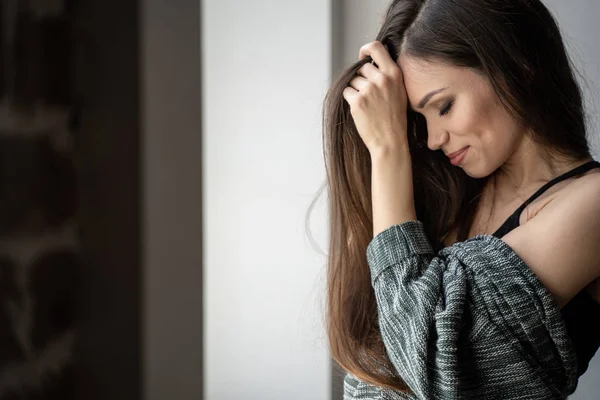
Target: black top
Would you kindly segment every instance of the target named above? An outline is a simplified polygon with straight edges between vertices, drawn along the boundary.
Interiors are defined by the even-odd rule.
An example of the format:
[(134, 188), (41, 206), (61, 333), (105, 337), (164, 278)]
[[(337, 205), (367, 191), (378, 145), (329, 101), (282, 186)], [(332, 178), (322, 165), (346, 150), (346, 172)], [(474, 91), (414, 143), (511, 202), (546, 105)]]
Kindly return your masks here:
[[(593, 299), (586, 290), (582, 290), (565, 306), (561, 310), (568, 332), (577, 354), (578, 376), (582, 375), (587, 369), (591, 360), (600, 346), (600, 304)], [(519, 226), (520, 215), (526, 207), (549, 188), (559, 182), (581, 174), (593, 168), (600, 168), (600, 161), (590, 161), (563, 174), (553, 179), (543, 186), (520, 206), (503, 224), (493, 235), (500, 238), (515, 228)]]

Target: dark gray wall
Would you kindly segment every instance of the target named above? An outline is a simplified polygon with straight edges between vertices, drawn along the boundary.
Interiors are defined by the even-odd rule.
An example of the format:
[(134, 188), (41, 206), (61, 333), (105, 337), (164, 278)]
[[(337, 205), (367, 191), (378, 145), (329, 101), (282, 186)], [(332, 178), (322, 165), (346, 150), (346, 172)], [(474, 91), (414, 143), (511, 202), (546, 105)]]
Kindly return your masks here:
[(84, 321), (79, 347), (80, 368), (77, 399), (202, 399), (202, 227), (200, 89), (200, 4), (198, 0), (167, 2), (155, 0), (126, 1), (112, 0), (78, 0), (78, 22), (81, 30), (77, 80), (83, 102), (78, 154), (80, 164), (81, 238), (86, 266), (80, 309)]
[(140, 252), (141, 229), (140, 208), (140, 146), (141, 136), (139, 71), (140, 67), (139, 8), (137, 2), (113, 0), (80, 0), (78, 7), (78, 21), (81, 31), (78, 41), (80, 51), (76, 68), (83, 109), (77, 147), (80, 193), (80, 237), (84, 260), (83, 284), (81, 294), (81, 312), (83, 321), (80, 337), (80, 364), (76, 399), (141, 399), (141, 360), (142, 270)]
[(144, 0), (142, 10), (142, 75), (143, 199), (143, 237), (142, 246), (144, 273), (144, 354), (145, 400), (182, 399), (202, 399), (203, 380), (202, 371), (203, 350), (202, 321), (203, 314), (202, 238), (202, 168), (201, 129), (200, 0), (165, 1), (161, 0)]

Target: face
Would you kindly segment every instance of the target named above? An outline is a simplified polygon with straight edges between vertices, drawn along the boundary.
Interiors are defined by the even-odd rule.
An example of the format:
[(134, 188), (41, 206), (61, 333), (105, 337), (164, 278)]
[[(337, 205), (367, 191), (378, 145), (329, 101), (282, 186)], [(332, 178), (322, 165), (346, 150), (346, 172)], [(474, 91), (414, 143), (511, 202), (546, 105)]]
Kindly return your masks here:
[(524, 129), (507, 112), (501, 104), (488, 79), (473, 69), (460, 68), (439, 63), (433, 63), (401, 56), (398, 61), (398, 65), (402, 70), (410, 108), (426, 117), (428, 134), (428, 147), (432, 150), (442, 150), (448, 156), (465, 149), (462, 154), (450, 159), (451, 163), (461, 168), (470, 176), (477, 178), (489, 175), (499, 167), (515, 152), (524, 136)]

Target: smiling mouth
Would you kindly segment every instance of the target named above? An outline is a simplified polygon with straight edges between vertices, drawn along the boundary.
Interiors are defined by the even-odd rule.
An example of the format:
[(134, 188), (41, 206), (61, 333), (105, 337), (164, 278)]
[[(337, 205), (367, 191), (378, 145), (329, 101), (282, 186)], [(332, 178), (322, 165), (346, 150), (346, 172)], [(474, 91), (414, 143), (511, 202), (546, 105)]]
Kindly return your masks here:
[(457, 166), (461, 165), (464, 161), (464, 160), (468, 153), (470, 147), (468, 146), (464, 148), (464, 149), (457, 152), (451, 154), (450, 163), (455, 166)]
[(466, 146), (461, 149), (453, 153), (449, 154), (447, 154), (447, 157), (451, 159), (459, 155), (463, 152), (469, 147), (467, 146)]

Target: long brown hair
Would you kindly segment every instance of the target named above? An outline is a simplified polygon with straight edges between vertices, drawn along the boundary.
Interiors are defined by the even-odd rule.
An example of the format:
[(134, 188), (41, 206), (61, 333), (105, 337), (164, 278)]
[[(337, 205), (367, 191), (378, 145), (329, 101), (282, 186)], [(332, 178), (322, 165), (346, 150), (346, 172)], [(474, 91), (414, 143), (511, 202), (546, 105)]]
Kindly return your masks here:
[[(556, 22), (543, 4), (537, 0), (394, 0), (388, 7), (376, 38), (386, 46), (395, 61), (401, 53), (412, 57), (475, 69), (487, 76), (500, 100), (511, 115), (524, 126), (535, 141), (545, 148), (567, 157), (582, 158), (590, 156), (581, 93)], [(327, 332), (333, 359), (344, 369), (365, 382), (401, 391), (409, 390), (402, 378), (397, 375), (387, 356), (379, 329), (376, 303), (366, 259), (366, 249), (372, 237), (371, 169), (370, 156), (353, 123), (349, 107), (342, 94), (361, 66), (372, 60), (368, 58), (357, 62), (337, 77), (326, 95), (323, 108), (323, 139), (330, 224), (328, 264)], [(408, 136), (412, 157), (417, 217), (422, 223), (435, 250), (443, 248), (443, 238), (451, 232), (458, 232), (458, 240), (466, 239), (480, 195), (488, 178), (474, 179), (450, 164), (442, 151), (432, 151), (427, 148), (427, 126), (423, 115), (408, 110)]]

